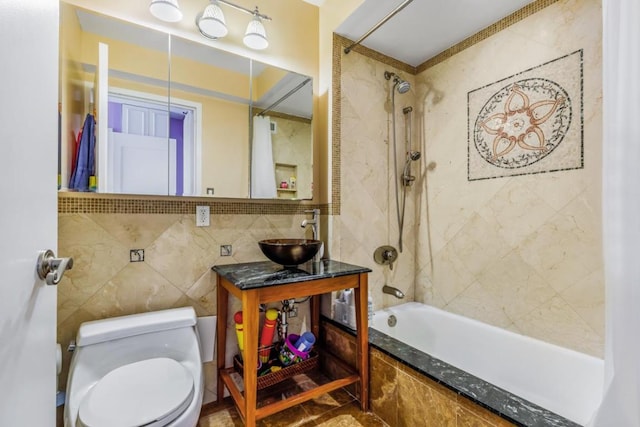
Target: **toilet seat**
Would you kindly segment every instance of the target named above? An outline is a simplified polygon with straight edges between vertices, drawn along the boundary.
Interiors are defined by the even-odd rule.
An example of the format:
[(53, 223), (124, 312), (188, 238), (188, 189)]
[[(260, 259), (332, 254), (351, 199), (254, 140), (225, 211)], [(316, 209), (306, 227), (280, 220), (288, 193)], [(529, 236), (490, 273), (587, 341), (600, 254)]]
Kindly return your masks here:
[(195, 392), (192, 374), (187, 369), (175, 360), (167, 358), (153, 358), (122, 366), (108, 373), (91, 388), (81, 402), (76, 425), (83, 427), (161, 427), (176, 419), (191, 403)]

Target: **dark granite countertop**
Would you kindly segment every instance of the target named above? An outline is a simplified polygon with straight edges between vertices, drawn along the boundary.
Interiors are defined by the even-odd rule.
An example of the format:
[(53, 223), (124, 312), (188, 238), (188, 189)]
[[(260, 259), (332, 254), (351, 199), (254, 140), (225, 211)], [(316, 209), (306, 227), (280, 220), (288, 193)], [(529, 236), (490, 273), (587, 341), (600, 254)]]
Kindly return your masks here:
[(270, 261), (231, 264), (225, 265), (214, 265), (212, 269), (240, 289), (249, 289), (308, 281), (371, 272), (370, 268), (348, 264), (332, 260), (322, 260), (318, 262), (309, 261), (294, 268), (281, 266)]

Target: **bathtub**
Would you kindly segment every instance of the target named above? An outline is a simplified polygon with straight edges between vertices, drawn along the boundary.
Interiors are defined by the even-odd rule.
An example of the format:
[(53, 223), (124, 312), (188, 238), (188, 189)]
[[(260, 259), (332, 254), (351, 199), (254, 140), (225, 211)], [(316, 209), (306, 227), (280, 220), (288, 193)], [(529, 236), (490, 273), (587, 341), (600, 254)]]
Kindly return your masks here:
[[(517, 396), (583, 426), (588, 422), (601, 401), (602, 396), (604, 372), (603, 361), (597, 358), (514, 333), (420, 303), (412, 302), (375, 312), (371, 325), (369, 326), (416, 349)], [(388, 322), (390, 315), (394, 315), (397, 322), (392, 328)]]

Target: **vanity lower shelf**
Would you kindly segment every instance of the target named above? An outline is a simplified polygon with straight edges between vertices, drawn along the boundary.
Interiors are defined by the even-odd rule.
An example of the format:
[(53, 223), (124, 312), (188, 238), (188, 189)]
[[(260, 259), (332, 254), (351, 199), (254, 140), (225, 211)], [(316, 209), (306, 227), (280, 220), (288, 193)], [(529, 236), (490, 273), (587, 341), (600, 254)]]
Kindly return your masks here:
[[(257, 391), (255, 418), (259, 419), (263, 418), (322, 395), (341, 388), (358, 382), (360, 378), (357, 372), (351, 372), (348, 376), (338, 379), (330, 379), (319, 367), (291, 377)], [(243, 380), (239, 373), (232, 368), (227, 368), (220, 372), (221, 378), (237, 405), (243, 419), (247, 419), (244, 410), (244, 403)]]

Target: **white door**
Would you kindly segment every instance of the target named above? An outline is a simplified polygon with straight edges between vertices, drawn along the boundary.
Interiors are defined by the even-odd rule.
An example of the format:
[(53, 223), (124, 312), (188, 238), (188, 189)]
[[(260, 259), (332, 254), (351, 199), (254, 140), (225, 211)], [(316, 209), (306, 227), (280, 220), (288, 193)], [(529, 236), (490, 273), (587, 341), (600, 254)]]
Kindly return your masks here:
[(108, 139), (109, 143), (109, 159), (108, 166), (110, 173), (107, 188), (110, 193), (140, 194), (151, 195), (176, 195), (176, 139), (171, 139), (114, 132), (110, 130)]
[(0, 193), (0, 348), (0, 381), (3, 391), (0, 401), (0, 426), (29, 426), (46, 427), (55, 425), (55, 374), (56, 286), (48, 286), (36, 276), (35, 268), (38, 251), (46, 249), (57, 250), (56, 174), (57, 142), (58, 10), (58, 0), (0, 0), (0, 54), (3, 64), (0, 68)]

